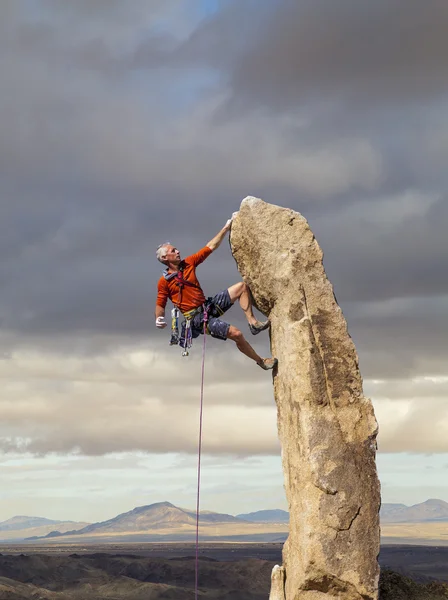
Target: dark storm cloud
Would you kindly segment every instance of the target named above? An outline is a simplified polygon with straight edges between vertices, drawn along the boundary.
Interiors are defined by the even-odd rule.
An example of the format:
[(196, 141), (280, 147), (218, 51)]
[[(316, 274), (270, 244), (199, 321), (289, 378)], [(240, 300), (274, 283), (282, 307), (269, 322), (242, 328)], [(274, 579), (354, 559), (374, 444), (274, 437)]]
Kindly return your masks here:
[[(367, 1), (229, 2), (209, 20), (190, 17), (183, 2), (37, 2), (33, 11), (23, 1), (0, 4), (1, 89), (0, 102), (0, 316), (7, 347), (23, 342), (45, 345), (56, 339), (61, 353), (82, 335), (98, 354), (119, 337), (154, 342), (152, 316), (156, 281), (163, 267), (153, 259), (157, 244), (170, 239), (187, 255), (207, 243), (248, 193), (299, 211), (307, 217), (325, 253), (325, 265), (360, 353), (363, 373), (370, 376), (401, 377), (416, 370), (442, 372), (446, 351), (438, 318), (447, 321), (446, 307), (429, 316), (416, 298), (448, 294), (444, 270), (448, 260), (447, 199), (448, 128), (446, 121), (447, 6), (442, 2)], [(226, 242), (201, 268), (200, 277), (210, 295), (238, 280), (238, 274)], [(395, 314), (386, 301), (396, 298), (400, 309)], [(231, 320), (243, 324), (235, 308)]]
[(398, 378), (413, 377), (419, 374), (442, 376), (446, 374), (446, 340), (448, 335), (447, 316), (447, 295), (441, 298), (442, 307), (438, 312), (428, 313), (426, 307), (431, 307), (430, 302), (404, 301), (397, 301), (397, 307), (401, 307), (401, 314), (373, 317), (369, 315), (362, 317), (351, 316), (351, 310), (345, 311), (349, 324), (349, 330), (354, 340), (360, 359), (361, 370), (365, 377), (393, 379)]
[[(197, 250), (196, 243), (205, 244), (223, 224), (229, 215), (225, 205), (202, 217), (202, 211), (184, 231), (194, 208), (202, 203), (194, 190), (184, 189), (189, 172), (171, 185), (178, 158), (163, 164), (170, 155), (170, 148), (161, 148), (158, 140), (153, 137), (153, 122), (167, 120), (159, 87), (164, 85), (164, 75), (154, 78), (149, 89), (126, 80), (118, 82), (110, 70), (101, 71), (95, 57), (90, 64), (87, 55), (95, 45), (105, 61), (127, 61), (126, 55), (136, 47), (135, 34), (177, 6), (178, 2), (130, 2), (125, 11), (122, 3), (87, 2), (71, 5), (49, 2), (39, 3), (33, 13), (20, 1), (1, 5), (2, 92), (0, 103), (0, 174), (1, 254), (0, 277), (3, 287), (0, 311), (2, 327), (23, 334), (55, 334), (77, 330), (106, 331), (111, 327), (122, 333), (135, 333), (147, 328), (154, 301), (154, 284), (162, 267), (154, 259), (155, 248), (162, 241), (172, 237), (188, 253)], [(163, 142), (163, 125), (159, 125), (157, 134)], [(211, 222), (211, 228), (204, 228), (205, 221)]]
[(392, 101), (415, 103), (446, 91), (448, 84), (446, 76), (448, 64), (448, 7), (443, 0), (433, 0), (423, 3), (418, 0), (380, 0), (376, 2), (365, 0), (342, 0), (336, 3), (329, 0), (280, 0), (274, 3), (233, 2), (210, 23), (205, 23), (191, 38), (187, 46), (188, 52), (197, 59), (205, 56), (219, 67), (227, 60), (227, 66), (231, 66), (230, 80), (235, 97), (245, 99), (252, 106), (268, 106), (282, 110), (295, 108), (318, 94), (318, 99), (324, 104), (334, 101), (388, 104)]
[[(434, 171), (434, 160), (446, 160), (447, 152), (445, 116), (448, 81), (448, 6), (440, 0), (426, 2), (397, 0), (376, 2), (345, 0), (336, 3), (329, 0), (302, 0), (298, 2), (280, 0), (272, 3), (231, 2), (213, 19), (201, 25), (181, 50), (184, 60), (201, 61), (218, 70), (228, 86), (229, 95), (225, 110), (220, 111), (221, 118), (263, 110), (276, 115), (295, 115), (296, 122), (291, 118), (289, 141), (291, 145), (304, 144), (310, 153), (339, 139), (354, 137), (368, 140), (384, 159), (383, 190), (395, 191), (410, 187), (437, 187), (448, 182), (440, 167)], [(338, 202), (345, 203), (351, 191), (346, 189)]]
[(338, 298), (345, 301), (380, 299), (399, 297), (430, 296), (448, 293), (448, 283), (443, 275), (444, 267), (448, 260), (448, 246), (446, 232), (448, 220), (448, 198), (444, 195), (405, 193), (392, 197), (368, 199), (331, 211), (312, 220), (312, 226), (325, 251), (325, 261), (329, 275), (335, 274), (337, 279), (336, 290)]

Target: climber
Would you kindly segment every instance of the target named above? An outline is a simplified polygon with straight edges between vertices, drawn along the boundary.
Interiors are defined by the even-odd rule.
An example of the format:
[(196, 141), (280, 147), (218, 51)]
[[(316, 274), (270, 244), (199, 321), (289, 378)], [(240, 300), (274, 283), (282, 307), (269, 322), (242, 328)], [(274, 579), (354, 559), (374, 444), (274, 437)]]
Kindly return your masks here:
[(263, 358), (259, 356), (245, 338), (239, 329), (221, 320), (220, 316), (226, 312), (233, 304), (238, 299), (247, 320), (250, 332), (255, 335), (268, 328), (270, 324), (269, 320), (260, 323), (253, 314), (251, 294), (249, 288), (243, 281), (235, 284), (211, 298), (206, 299), (196, 276), (196, 267), (200, 264), (220, 245), (226, 234), (230, 229), (232, 221), (236, 214), (235, 212), (220, 232), (203, 248), (196, 253), (182, 260), (179, 250), (168, 242), (159, 246), (156, 253), (157, 259), (167, 267), (158, 283), (158, 291), (155, 310), (156, 328), (163, 328), (167, 326), (165, 318), (165, 309), (168, 298), (177, 307), (186, 319), (182, 326), (182, 332), (180, 338), (180, 345), (185, 347), (186, 326), (190, 326), (192, 338), (196, 338), (203, 332), (204, 318), (204, 305), (207, 309), (208, 317), (207, 328), (211, 336), (223, 340), (230, 339), (234, 341), (241, 352), (251, 358), (264, 370), (273, 369), (277, 363), (277, 358)]

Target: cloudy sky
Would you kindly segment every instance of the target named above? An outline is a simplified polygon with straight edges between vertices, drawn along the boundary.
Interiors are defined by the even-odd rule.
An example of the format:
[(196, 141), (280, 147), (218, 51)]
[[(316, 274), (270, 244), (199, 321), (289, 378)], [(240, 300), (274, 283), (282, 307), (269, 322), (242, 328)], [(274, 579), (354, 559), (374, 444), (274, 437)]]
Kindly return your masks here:
[[(187, 507), (195, 506), (197, 428), (200, 372), (200, 345), (187, 360), (168, 344), (169, 333), (154, 329), (153, 308), (161, 266), (155, 259), (155, 247), (169, 239), (186, 255), (198, 250), (218, 231), (247, 194), (296, 210), (307, 218), (325, 254), (325, 265), (358, 351), (366, 394), (372, 398), (380, 426), (378, 462), (384, 501), (412, 504), (434, 496), (448, 501), (448, 277), (448, 171), (447, 71), (448, 63), (448, 4), (439, 0), (297, 0), (2, 0), (0, 7), (0, 415), (0, 521), (19, 513), (65, 519), (101, 520), (140, 505), (165, 500)], [(239, 354), (232, 343), (209, 342), (206, 372), (202, 508), (233, 513), (285, 506), (271, 377)], [(240, 279), (226, 241), (199, 269), (200, 280), (209, 296)], [(267, 334), (254, 340), (261, 353), (269, 353)], [(232, 308), (228, 320), (243, 327), (238, 307)]]

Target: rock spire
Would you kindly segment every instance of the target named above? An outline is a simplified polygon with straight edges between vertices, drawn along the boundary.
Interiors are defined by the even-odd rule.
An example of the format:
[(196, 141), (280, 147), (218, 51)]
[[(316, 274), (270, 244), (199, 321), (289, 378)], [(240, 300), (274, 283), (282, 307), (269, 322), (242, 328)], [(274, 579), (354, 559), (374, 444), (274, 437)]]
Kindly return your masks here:
[(377, 426), (371, 401), (364, 397), (356, 350), (347, 330), (347, 325), (323, 266), (323, 254), (305, 218), (295, 211), (269, 204), (257, 198), (249, 197), (242, 201), (240, 212), (232, 224), (230, 245), (239, 270), (252, 292), (256, 307), (271, 319), (271, 350), (280, 362), (273, 378), (286, 493), (290, 516), (290, 532), (283, 550), (283, 566), (273, 569), (270, 600), (377, 600), (379, 575), (378, 557), (380, 537), (379, 523), (380, 489), (375, 462)]

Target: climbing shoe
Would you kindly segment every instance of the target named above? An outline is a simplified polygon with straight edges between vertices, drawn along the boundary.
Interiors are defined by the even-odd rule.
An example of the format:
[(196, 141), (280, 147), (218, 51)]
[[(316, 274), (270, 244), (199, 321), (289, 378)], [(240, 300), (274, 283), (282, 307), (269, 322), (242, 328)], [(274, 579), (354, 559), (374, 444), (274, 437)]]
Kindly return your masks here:
[(276, 358), (266, 358), (256, 363), (264, 370), (270, 370), (274, 368), (278, 363), (278, 359)]
[(258, 321), (254, 324), (249, 324), (249, 328), (252, 334), (255, 335), (268, 328), (270, 324), (270, 320), (263, 322)]

